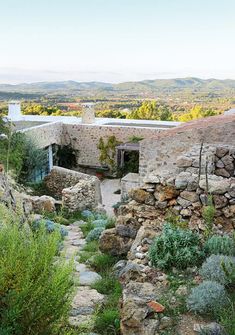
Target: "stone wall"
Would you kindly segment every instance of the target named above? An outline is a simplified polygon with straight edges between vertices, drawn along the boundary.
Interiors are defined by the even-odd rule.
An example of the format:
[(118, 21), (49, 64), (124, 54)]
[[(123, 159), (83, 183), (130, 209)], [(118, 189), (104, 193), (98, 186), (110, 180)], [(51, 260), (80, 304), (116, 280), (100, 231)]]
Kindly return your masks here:
[[(215, 208), (214, 223), (213, 228), (214, 232), (222, 234), (227, 231), (232, 231), (235, 227), (235, 146), (221, 145), (204, 145), (201, 151), (201, 146), (194, 146), (182, 156), (176, 157), (175, 168), (175, 174), (166, 174), (164, 170), (150, 182), (142, 184), (139, 188), (133, 189), (129, 192), (130, 202), (120, 207), (116, 226), (114, 230), (107, 231), (101, 238), (101, 249), (103, 244), (103, 250), (119, 255), (125, 254), (130, 250), (129, 259), (136, 258), (144, 259), (146, 255), (140, 253), (138, 249), (141, 245), (140, 241), (143, 236), (146, 238), (153, 237), (161, 228), (162, 223), (170, 216), (182, 221), (186, 221), (189, 228), (201, 232), (208, 229), (203, 213), (206, 205), (210, 204), (211, 198)], [(109, 246), (109, 240), (113, 241)]]
[(136, 136), (146, 138), (151, 138), (161, 132), (166, 131), (166, 129), (161, 129), (146, 127), (122, 126), (100, 125), (92, 125), (70, 124), (64, 124), (64, 129), (63, 140), (65, 145), (71, 144), (74, 149), (78, 151), (78, 163), (82, 165), (100, 166), (99, 155), (100, 153), (97, 147), (101, 136), (105, 140), (114, 135), (118, 141), (123, 142), (128, 142), (131, 136)]
[(36, 143), (39, 148), (43, 148), (47, 147), (52, 144), (56, 144), (61, 145), (63, 142), (63, 124), (58, 122), (56, 123), (51, 123), (33, 127), (26, 129), (20, 131), (24, 133), (28, 136)]
[(67, 169), (60, 167), (53, 167), (53, 168), (49, 175), (45, 177), (44, 181), (49, 191), (57, 197), (62, 198), (62, 202), (65, 208), (68, 208), (69, 211), (75, 211), (84, 209), (88, 208), (93, 209), (103, 202), (102, 201), (100, 183), (99, 179), (97, 177), (88, 175), (75, 171)]
[(154, 181), (154, 178), (165, 171), (172, 174), (177, 173), (178, 169), (176, 165), (176, 161), (177, 157), (188, 151), (193, 145), (203, 143), (217, 143), (235, 145), (235, 115), (229, 116), (220, 116), (207, 118), (187, 123), (175, 128), (171, 129), (166, 132), (162, 132), (153, 138), (144, 140), (140, 144), (140, 178), (145, 182), (149, 182)]

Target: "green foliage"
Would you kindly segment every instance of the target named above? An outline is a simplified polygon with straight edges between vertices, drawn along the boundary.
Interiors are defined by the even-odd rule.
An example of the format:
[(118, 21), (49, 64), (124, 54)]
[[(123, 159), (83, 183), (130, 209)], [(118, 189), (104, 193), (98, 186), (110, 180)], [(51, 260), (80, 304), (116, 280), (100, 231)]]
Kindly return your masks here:
[(57, 155), (58, 165), (62, 167), (70, 169), (76, 167), (77, 167), (77, 151), (72, 148), (71, 145), (63, 145), (65, 146), (60, 146), (57, 151)]
[(118, 118), (120, 119), (125, 118), (125, 114), (122, 111), (109, 109), (104, 109), (106, 110), (102, 110), (96, 111), (96, 117), (111, 118)]
[(137, 143), (143, 140), (144, 138), (143, 137), (132, 135), (134, 136), (129, 137), (129, 141), (133, 143)]
[[(88, 237), (87, 236), (95, 227), (93, 223), (91, 222), (93, 221), (89, 221), (86, 223), (81, 225), (80, 227), (83, 233), (84, 237)], [(87, 242), (89, 242), (88, 240)]]
[(116, 219), (113, 217), (109, 217), (106, 225), (106, 229), (109, 229), (114, 228), (116, 223)]
[(205, 244), (205, 248), (206, 252), (210, 255), (215, 254), (213, 255), (217, 255), (219, 254), (231, 256), (235, 255), (235, 240), (228, 236), (222, 236), (214, 235), (207, 240)]
[(227, 307), (221, 310), (220, 311), (218, 316), (217, 317), (220, 324), (224, 329), (225, 330), (225, 334), (231, 335), (235, 335), (235, 299), (233, 296), (231, 300), (230, 298), (229, 304)]
[(160, 235), (156, 237), (151, 247), (150, 246), (149, 256), (152, 264), (156, 267), (162, 269), (169, 269), (173, 267), (177, 268), (182, 269), (199, 264), (202, 260), (204, 256), (204, 253), (201, 246), (200, 241), (199, 235), (189, 230), (182, 229), (177, 227), (173, 227), (168, 224), (165, 224), (163, 230), (163, 231)]
[(6, 170), (12, 170), (17, 178), (18, 178), (22, 181), (30, 180), (36, 170), (40, 170), (44, 167), (47, 162), (47, 154), (45, 150), (39, 149), (32, 139), (28, 138), (25, 134), (17, 132), (17, 133), (12, 131), (12, 126), (1, 121), (0, 124), (0, 133), (5, 134), (6, 138), (0, 141), (0, 162), (4, 164)]
[(98, 280), (97, 282), (92, 285), (92, 288), (96, 289), (99, 293), (108, 295), (111, 294), (116, 294), (119, 296), (120, 296), (122, 292), (122, 288), (120, 283), (119, 282), (116, 278), (109, 275), (104, 275), (102, 279)]
[(216, 282), (212, 281), (205, 281), (198, 285), (197, 287), (193, 288), (187, 300), (187, 306), (189, 310), (194, 312), (203, 314), (206, 313), (214, 314), (218, 312), (221, 308), (228, 304), (229, 300), (224, 286)]
[(130, 112), (127, 116), (128, 119), (135, 119), (156, 120), (160, 120), (162, 121), (167, 120), (171, 120), (173, 119), (173, 115), (171, 110), (168, 106), (164, 105), (160, 105), (154, 100), (150, 100), (152, 101), (144, 101), (141, 106), (137, 109)]
[(119, 142), (118, 142), (115, 136), (110, 136), (105, 143), (104, 139), (101, 137), (99, 140), (98, 146), (97, 146), (100, 151), (100, 154), (99, 159), (101, 164), (106, 165), (110, 167), (112, 171), (115, 169), (116, 165), (115, 159), (116, 153), (116, 146), (121, 143)]
[(108, 222), (106, 219), (98, 219), (96, 220), (95, 220), (92, 222), (95, 227), (101, 227), (106, 228), (106, 226)]
[(208, 205), (203, 208), (202, 214), (203, 220), (204, 218), (206, 228), (204, 234), (207, 237), (211, 235), (213, 227), (214, 219), (216, 211), (215, 207), (214, 207), (212, 198), (210, 195), (208, 198)]
[(220, 255), (211, 255), (202, 265), (200, 272), (201, 277), (206, 280), (216, 281), (221, 284), (226, 285), (233, 283), (234, 278), (233, 277), (233, 273), (235, 270), (235, 257)]
[(178, 117), (178, 121), (185, 122), (191, 121), (192, 120), (206, 117), (211, 116), (218, 115), (219, 113), (218, 111), (211, 109), (206, 109), (201, 107), (203, 106), (196, 106), (192, 108), (188, 113), (184, 113)]
[(90, 264), (95, 270), (102, 273), (103, 272), (107, 272), (118, 260), (117, 258), (111, 255), (107, 254), (99, 253), (101, 254), (96, 254), (92, 259), (91, 263)]
[(114, 309), (108, 310), (110, 309), (105, 309), (98, 313), (98, 314), (95, 321), (95, 330), (101, 334), (104, 335), (118, 335), (120, 330), (120, 318), (118, 309)]
[(99, 248), (99, 242), (96, 240), (92, 240), (94, 241), (91, 241), (85, 244), (82, 250), (82, 251), (89, 252), (93, 253), (98, 252)]
[(1, 205), (0, 212), (1, 218), (0, 243), (0, 334), (9, 335), (48, 335), (56, 334), (60, 327), (61, 323), (67, 316), (70, 304), (70, 294), (72, 286), (71, 275), (73, 267), (61, 261), (54, 262), (58, 251), (58, 245), (60, 241), (60, 235), (58, 231), (48, 234), (42, 228), (34, 234), (28, 226), (18, 222), (18, 219), (15, 214)]
[(172, 225), (173, 227), (180, 228), (184, 229), (188, 227), (188, 221), (182, 219), (180, 215), (177, 215), (170, 210), (169, 209), (165, 217), (166, 222)]
[(97, 227), (95, 228), (88, 233), (86, 237), (86, 241), (89, 242), (94, 240), (98, 240), (100, 236), (105, 229), (104, 227)]

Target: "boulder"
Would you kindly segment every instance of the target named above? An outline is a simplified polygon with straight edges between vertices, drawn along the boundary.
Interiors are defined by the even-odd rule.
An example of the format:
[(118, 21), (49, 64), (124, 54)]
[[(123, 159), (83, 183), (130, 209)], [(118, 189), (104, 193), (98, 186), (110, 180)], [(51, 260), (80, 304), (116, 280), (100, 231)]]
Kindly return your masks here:
[(130, 190), (129, 194), (130, 198), (131, 198), (139, 203), (145, 203), (147, 201), (148, 203), (148, 199), (152, 196), (148, 192), (142, 189), (133, 189), (131, 190)]
[(192, 174), (189, 172), (180, 172), (182, 173), (178, 174), (175, 180), (175, 185), (176, 189), (182, 189), (182, 190), (187, 188), (187, 190), (192, 191), (197, 189), (198, 185), (198, 175), (194, 174)]
[(89, 286), (93, 284), (97, 281), (103, 278), (97, 273), (92, 271), (83, 271), (85, 272), (81, 272), (79, 278), (79, 284), (82, 286)]
[(127, 335), (155, 335), (156, 333), (159, 322), (154, 317), (150, 317), (152, 310), (148, 305), (148, 302), (157, 300), (158, 296), (157, 295), (155, 286), (147, 282), (143, 282), (145, 283), (130, 281), (126, 286), (123, 291), (123, 299), (121, 311), (121, 333)]
[(191, 203), (198, 202), (199, 200), (199, 196), (196, 194), (198, 193), (192, 192), (186, 190), (180, 193), (180, 197), (191, 202)]
[[(224, 194), (229, 190), (230, 186), (230, 181), (221, 177), (213, 175), (209, 175), (208, 178), (208, 192), (214, 194)], [(206, 191), (207, 186), (206, 184), (206, 180), (205, 176), (202, 176), (200, 181), (199, 184), (200, 188), (201, 188)]]
[(192, 166), (192, 159), (188, 157), (182, 156), (180, 156), (176, 161), (176, 165), (181, 168), (184, 168)]
[(109, 253), (114, 256), (126, 255), (130, 249), (133, 241), (133, 239), (127, 237), (123, 237), (117, 234), (116, 228), (111, 228), (113, 229), (108, 229), (104, 231), (101, 235), (99, 242), (99, 247), (102, 252)]
[(224, 168), (220, 168), (215, 170), (215, 175), (220, 176), (227, 178), (231, 177), (230, 176), (230, 173)]
[(221, 158), (226, 155), (229, 151), (230, 150), (226, 147), (224, 146), (220, 146), (216, 148), (216, 156), (220, 158)]
[(137, 219), (133, 217), (132, 213), (127, 213), (129, 214), (118, 216), (117, 221), (116, 228), (117, 234), (124, 237), (135, 238), (136, 234), (140, 227), (140, 224)]
[(154, 194), (155, 197), (157, 201), (162, 202), (164, 202), (166, 200), (170, 200), (178, 196), (179, 192), (175, 187), (176, 186), (166, 185), (168, 186), (158, 185)]
[(216, 209), (219, 209), (225, 207), (228, 203), (228, 199), (223, 195), (214, 195), (213, 198), (213, 202)]

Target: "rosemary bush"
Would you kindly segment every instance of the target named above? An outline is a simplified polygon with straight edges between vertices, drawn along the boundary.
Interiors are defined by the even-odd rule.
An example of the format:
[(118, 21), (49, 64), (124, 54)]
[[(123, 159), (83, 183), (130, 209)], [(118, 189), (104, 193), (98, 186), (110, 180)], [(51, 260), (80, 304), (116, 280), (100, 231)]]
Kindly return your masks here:
[(1, 223), (0, 236), (0, 334), (9, 335), (50, 335), (58, 334), (62, 322), (67, 316), (70, 304), (70, 295), (72, 287), (71, 272), (72, 274), (72, 266), (60, 261), (55, 262), (55, 257), (58, 252), (58, 245), (61, 238), (60, 233), (56, 230), (49, 235), (45, 229), (39, 229), (36, 233), (32, 232), (28, 225), (19, 223), (16, 215), (9, 210), (0, 205), (0, 219)]

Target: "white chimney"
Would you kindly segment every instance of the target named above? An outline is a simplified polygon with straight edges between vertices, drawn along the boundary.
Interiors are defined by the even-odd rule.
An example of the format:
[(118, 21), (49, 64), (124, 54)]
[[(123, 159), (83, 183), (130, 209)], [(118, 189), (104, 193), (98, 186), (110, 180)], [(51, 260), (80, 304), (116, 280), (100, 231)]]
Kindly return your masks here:
[(83, 104), (82, 119), (82, 123), (85, 124), (91, 124), (95, 123), (95, 112), (93, 106), (94, 108), (94, 103), (85, 103), (87, 104)]
[(14, 101), (13, 101), (8, 104), (8, 118), (12, 121), (17, 121), (22, 120), (21, 107), (21, 106), (20, 102)]

